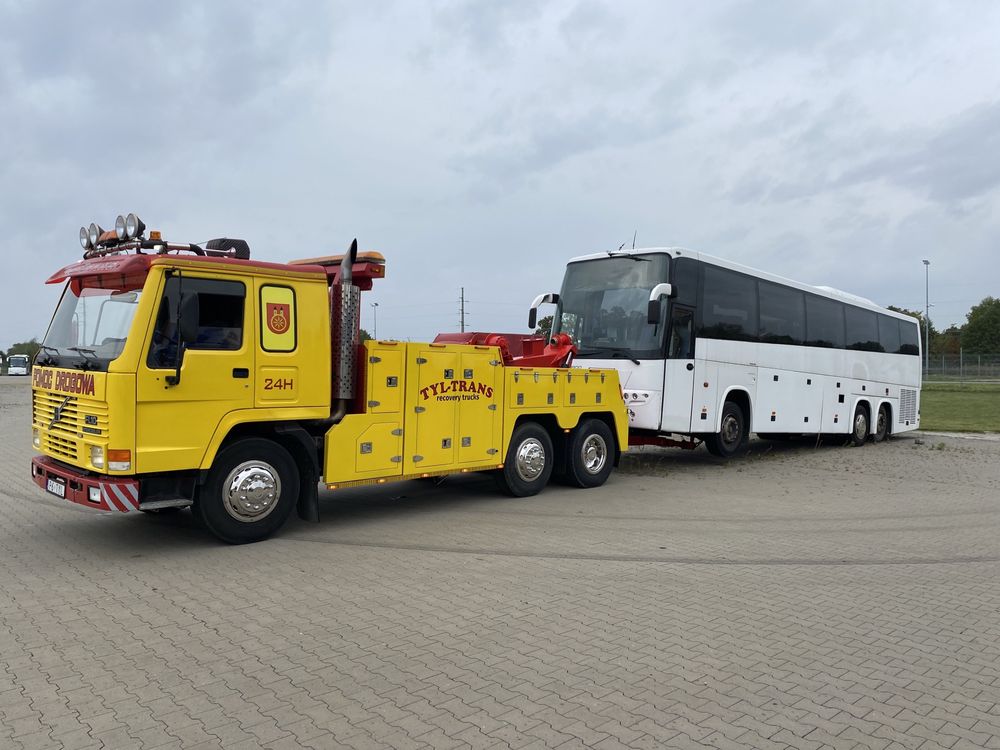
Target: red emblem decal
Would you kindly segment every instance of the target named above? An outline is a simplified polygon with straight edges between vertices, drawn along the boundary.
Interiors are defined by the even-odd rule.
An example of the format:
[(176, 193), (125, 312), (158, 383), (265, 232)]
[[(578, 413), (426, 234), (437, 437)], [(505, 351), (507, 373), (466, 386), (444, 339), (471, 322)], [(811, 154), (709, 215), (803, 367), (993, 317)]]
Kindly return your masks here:
[(289, 327), (290, 311), (290, 305), (282, 303), (269, 303), (266, 304), (266, 313), (268, 329), (273, 333), (280, 335), (286, 333)]

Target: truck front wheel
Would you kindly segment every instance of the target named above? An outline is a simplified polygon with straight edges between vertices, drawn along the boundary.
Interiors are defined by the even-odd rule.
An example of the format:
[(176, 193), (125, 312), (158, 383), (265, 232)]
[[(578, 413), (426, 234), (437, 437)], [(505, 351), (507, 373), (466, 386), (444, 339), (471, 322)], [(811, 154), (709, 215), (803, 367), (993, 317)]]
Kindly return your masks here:
[(496, 476), (499, 487), (508, 494), (515, 497), (525, 497), (535, 495), (545, 487), (551, 477), (553, 466), (553, 447), (548, 432), (535, 422), (524, 422), (515, 429), (509, 445), (503, 469), (499, 470)]
[(258, 541), (268, 537), (284, 524), (296, 504), (299, 490), (299, 472), (290, 454), (280, 445), (266, 439), (250, 438), (238, 441), (222, 450), (216, 458), (205, 484), (199, 488), (193, 508), (196, 518), (216, 537), (230, 544), (240, 544)]

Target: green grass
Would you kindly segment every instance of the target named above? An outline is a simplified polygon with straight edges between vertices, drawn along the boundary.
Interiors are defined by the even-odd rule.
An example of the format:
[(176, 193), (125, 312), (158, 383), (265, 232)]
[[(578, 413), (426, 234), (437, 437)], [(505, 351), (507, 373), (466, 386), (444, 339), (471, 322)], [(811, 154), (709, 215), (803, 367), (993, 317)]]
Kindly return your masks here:
[(924, 383), (921, 394), (921, 429), (936, 431), (988, 432), (1000, 432), (1000, 383)]

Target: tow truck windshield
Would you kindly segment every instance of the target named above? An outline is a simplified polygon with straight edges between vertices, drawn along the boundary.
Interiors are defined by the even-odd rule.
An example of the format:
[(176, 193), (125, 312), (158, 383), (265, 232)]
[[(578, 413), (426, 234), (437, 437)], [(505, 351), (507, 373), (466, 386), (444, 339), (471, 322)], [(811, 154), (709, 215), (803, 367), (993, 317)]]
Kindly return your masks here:
[(38, 364), (85, 370), (106, 370), (109, 363), (121, 355), (141, 294), (141, 283), (137, 286), (132, 284), (110, 286), (102, 279), (74, 279), (67, 285), (42, 344), (37, 360)]
[(662, 326), (650, 325), (647, 321), (648, 300), (652, 288), (668, 279), (669, 256), (665, 254), (623, 254), (572, 263), (567, 268), (554, 321), (553, 333), (564, 332), (569, 334), (579, 347), (578, 358), (623, 358), (631, 360), (661, 358)]

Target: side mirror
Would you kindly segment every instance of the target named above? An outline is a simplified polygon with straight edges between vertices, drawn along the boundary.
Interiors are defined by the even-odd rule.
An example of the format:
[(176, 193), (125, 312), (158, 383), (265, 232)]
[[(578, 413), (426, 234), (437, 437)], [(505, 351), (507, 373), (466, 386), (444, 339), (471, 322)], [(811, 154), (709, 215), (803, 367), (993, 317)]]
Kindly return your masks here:
[(181, 343), (186, 344), (194, 343), (197, 339), (199, 322), (199, 297), (195, 294), (184, 294), (180, 302), (179, 311), (179, 330)]
[(175, 369), (174, 373), (166, 376), (165, 381), (169, 386), (177, 386), (181, 380), (181, 370), (185, 349), (191, 344), (195, 343), (197, 339), (199, 322), (199, 297), (195, 294), (182, 294), (178, 309), (177, 330), (177, 345)]
[(647, 311), (647, 321), (650, 325), (659, 323), (660, 315), (660, 299), (663, 297), (674, 297), (674, 291), (672, 285), (668, 283), (660, 283), (653, 288), (650, 293)]
[(537, 296), (532, 303), (529, 311), (528, 324), (529, 329), (534, 330), (537, 323), (537, 308), (544, 303), (558, 304), (560, 297), (558, 293), (549, 293)]

